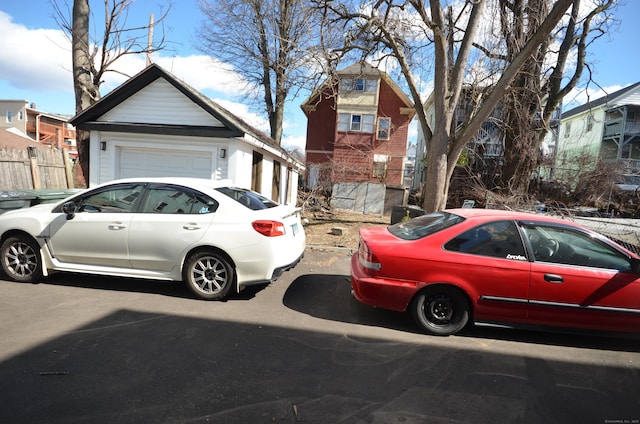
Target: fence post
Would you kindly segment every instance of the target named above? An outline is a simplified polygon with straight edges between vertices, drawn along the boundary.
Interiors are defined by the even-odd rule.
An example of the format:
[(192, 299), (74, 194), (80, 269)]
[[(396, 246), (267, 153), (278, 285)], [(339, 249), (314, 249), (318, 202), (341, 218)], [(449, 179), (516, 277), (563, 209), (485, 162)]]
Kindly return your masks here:
[(73, 189), (74, 187), (74, 181), (73, 176), (72, 163), (69, 157), (68, 150), (66, 149), (62, 149), (62, 155), (65, 168), (65, 174), (67, 186), (68, 189)]
[(32, 146), (27, 148), (30, 161), (30, 167), (33, 183), (33, 188), (37, 190), (41, 188), (41, 183), (38, 166), (37, 149)]

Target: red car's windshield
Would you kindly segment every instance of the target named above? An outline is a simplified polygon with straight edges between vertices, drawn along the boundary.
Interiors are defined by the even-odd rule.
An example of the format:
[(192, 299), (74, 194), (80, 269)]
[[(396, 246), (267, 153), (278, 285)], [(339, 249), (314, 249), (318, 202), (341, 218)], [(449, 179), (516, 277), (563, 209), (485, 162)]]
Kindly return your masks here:
[(464, 221), (465, 218), (448, 212), (440, 211), (423, 215), (405, 222), (401, 222), (388, 227), (389, 232), (397, 237), (407, 240), (416, 240), (450, 227)]

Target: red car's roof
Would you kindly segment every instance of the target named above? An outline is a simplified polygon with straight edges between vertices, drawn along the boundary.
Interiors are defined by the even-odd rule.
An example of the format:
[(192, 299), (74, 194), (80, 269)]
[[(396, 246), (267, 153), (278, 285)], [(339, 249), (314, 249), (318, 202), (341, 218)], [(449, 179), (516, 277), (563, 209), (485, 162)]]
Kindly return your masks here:
[[(480, 218), (526, 220), (531, 220), (552, 222), (567, 223), (560, 218), (542, 214), (529, 213), (506, 210), (466, 208), (460, 208), (458, 209), (448, 209), (445, 211), (467, 218)], [(572, 225), (576, 225), (573, 222)]]

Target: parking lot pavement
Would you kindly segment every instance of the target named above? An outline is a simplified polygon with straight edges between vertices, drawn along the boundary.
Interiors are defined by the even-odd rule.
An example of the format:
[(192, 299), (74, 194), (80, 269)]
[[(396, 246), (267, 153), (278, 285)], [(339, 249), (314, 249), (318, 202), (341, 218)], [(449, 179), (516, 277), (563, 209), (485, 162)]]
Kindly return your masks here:
[(379, 310), (359, 304), (349, 297), (349, 251), (308, 251), (301, 264), (271, 285), (250, 289), (224, 302), (208, 302), (192, 299), (182, 284), (59, 274), (38, 285), (0, 281), (0, 416), (3, 423), (189, 422), (242, 423), (302, 422), (311, 423), (586, 423), (639, 422), (640, 410), (640, 344), (639, 339), (525, 331), (497, 328), (474, 328), (448, 338), (421, 335), (406, 314)]

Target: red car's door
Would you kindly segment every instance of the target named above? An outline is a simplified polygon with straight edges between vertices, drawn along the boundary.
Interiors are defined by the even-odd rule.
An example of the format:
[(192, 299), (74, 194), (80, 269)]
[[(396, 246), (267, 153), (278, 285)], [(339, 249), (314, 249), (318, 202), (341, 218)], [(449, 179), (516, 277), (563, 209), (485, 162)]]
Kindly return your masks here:
[(588, 233), (561, 226), (537, 224), (528, 224), (523, 227), (535, 257), (532, 268), (529, 302), (529, 322), (535, 324), (554, 325), (583, 328), (627, 331), (640, 329), (640, 283), (639, 276), (631, 273), (630, 259), (623, 253)]
[(444, 250), (461, 253), (447, 257), (453, 261), (439, 264), (443, 274), (458, 275), (458, 283), (466, 289), (475, 302), (474, 319), (478, 321), (517, 322), (526, 323), (527, 315), (527, 303), (529, 290), (530, 266), (520, 234), (514, 221), (501, 220), (490, 222), (468, 230), (448, 242), (444, 246)]

